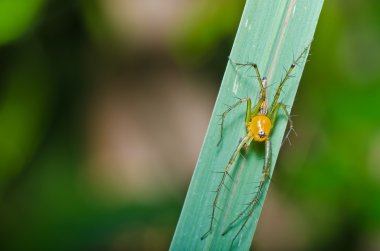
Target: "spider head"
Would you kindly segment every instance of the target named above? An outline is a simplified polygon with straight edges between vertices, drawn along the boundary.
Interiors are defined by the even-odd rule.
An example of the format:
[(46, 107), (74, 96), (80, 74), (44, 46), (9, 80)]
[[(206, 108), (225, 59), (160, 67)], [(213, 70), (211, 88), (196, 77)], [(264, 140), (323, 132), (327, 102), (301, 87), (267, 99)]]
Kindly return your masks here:
[(266, 133), (262, 130), (260, 131), (259, 131), (258, 135), (260, 138), (264, 138), (266, 135)]

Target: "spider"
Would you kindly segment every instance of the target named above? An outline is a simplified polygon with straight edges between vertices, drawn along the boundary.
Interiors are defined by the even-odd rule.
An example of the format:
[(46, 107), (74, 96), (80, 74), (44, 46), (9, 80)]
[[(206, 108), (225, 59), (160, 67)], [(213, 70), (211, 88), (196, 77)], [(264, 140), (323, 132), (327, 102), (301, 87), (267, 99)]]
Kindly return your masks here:
[(240, 140), (222, 174), (222, 178), (217, 187), (213, 203), (210, 225), (208, 231), (200, 238), (203, 240), (212, 233), (215, 219), (215, 213), (218, 201), (222, 188), (225, 184), (225, 180), (228, 175), (232, 180), (230, 169), (235, 162), (239, 154), (243, 149), (247, 150), (253, 141), (265, 144), (265, 157), (260, 181), (256, 193), (247, 205), (227, 227), (222, 234), (223, 236), (227, 234), (239, 220), (246, 216), (242, 224), (232, 240), (231, 248), (234, 242), (246, 225), (260, 199), (264, 187), (266, 183), (270, 178), (271, 155), (272, 157), (270, 138), (271, 132), (276, 122), (279, 110), (283, 110), (289, 122), (289, 129), (284, 138), (288, 139), (289, 134), (294, 131), (293, 124), (288, 111), (284, 103), (278, 101), (282, 90), (287, 80), (291, 77), (291, 73), (295, 67), (308, 50), (309, 44), (301, 54), (291, 65), (286, 72), (285, 76), (280, 83), (277, 89), (272, 102), (269, 107), (266, 93), (267, 83), (266, 77), (261, 77), (257, 64), (251, 63), (233, 63), (239, 66), (249, 66), (254, 68), (260, 88), (259, 99), (256, 105), (252, 106), (251, 98), (239, 98), (239, 101), (228, 108), (221, 116), (221, 120), (220, 139), (217, 145), (221, 143), (223, 136), (223, 129), (224, 121), (228, 113), (243, 103), (247, 104), (245, 116), (245, 123), (246, 135)]

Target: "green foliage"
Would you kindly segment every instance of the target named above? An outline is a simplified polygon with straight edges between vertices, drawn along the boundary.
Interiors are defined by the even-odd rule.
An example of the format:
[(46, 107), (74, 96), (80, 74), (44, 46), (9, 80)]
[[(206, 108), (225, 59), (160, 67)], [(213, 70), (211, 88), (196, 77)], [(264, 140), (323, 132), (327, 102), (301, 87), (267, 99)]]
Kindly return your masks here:
[[(216, 217), (218, 221), (212, 234), (206, 239), (201, 242), (200, 237), (207, 231), (210, 221), (211, 207), (215, 194), (211, 191), (215, 190), (222, 177), (215, 172), (223, 171), (231, 154), (244, 133), (244, 105), (226, 118), (223, 143), (218, 148), (216, 145), (219, 138), (219, 119), (217, 115), (227, 109), (225, 104), (232, 104), (236, 101), (235, 97), (244, 97), (249, 96), (256, 101), (259, 88), (252, 69), (238, 69), (233, 64), (228, 63), (215, 107), (196, 168), (194, 173), (172, 243), (171, 250), (223, 250), (229, 248), (236, 228), (231, 230), (226, 236), (222, 237), (221, 233), (225, 228), (243, 208), (243, 204), (248, 202), (255, 191), (255, 181), (259, 181), (263, 164), (263, 152), (260, 146), (254, 146), (248, 154), (247, 159), (240, 158), (233, 169), (234, 182), (226, 183), (232, 192), (225, 191), (219, 200), (218, 205), (221, 210), (217, 212)], [(309, 45), (312, 40), (323, 1), (274, 1), (247, 1), (230, 57), (237, 63), (256, 62), (263, 76), (267, 76), (269, 85), (268, 93), (270, 103), (279, 82), (285, 73), (283, 67), (288, 68), (296, 57)], [(247, 229), (243, 233), (234, 246), (240, 250), (248, 250), (252, 239), (261, 210), (262, 203), (266, 194), (267, 186), (261, 200), (261, 205), (257, 207)], [(285, 86), (280, 100), (287, 105), (289, 110), (292, 106), (305, 61), (305, 59), (294, 72), (294, 76)], [(272, 172), (279, 152), (287, 121), (281, 114), (271, 136), (273, 153), (272, 158)]]
[(46, 128), (47, 120), (49, 114), (51, 101), (50, 97), (52, 89), (49, 85), (49, 74), (46, 69), (46, 63), (39, 53), (38, 47), (31, 43), (26, 50), (18, 52), (19, 56), (10, 62), (10, 70), (2, 76), (2, 82), (4, 86), (2, 101), (0, 107), (0, 136), (2, 140), (0, 142), (0, 192), (8, 183), (8, 181), (15, 177), (25, 165), (36, 149), (41, 140), (41, 136)]
[(183, 28), (179, 32), (178, 36), (174, 41), (173, 45), (178, 56), (181, 61), (191, 62), (195, 65), (199, 64), (205, 58), (210, 57), (210, 54), (220, 54), (220, 47), (219, 45), (223, 40), (232, 38), (239, 21), (239, 17), (244, 5), (244, 1), (239, 0), (235, 1), (231, 5), (231, 0), (218, 0), (216, 5), (214, 1), (205, 1), (201, 4), (205, 6), (193, 15), (195, 16), (187, 23), (185, 23)]
[(18, 0), (5, 0), (0, 2), (0, 45), (7, 43), (17, 38), (25, 32), (30, 26), (44, 3), (44, 0), (30, 0), (26, 1)]

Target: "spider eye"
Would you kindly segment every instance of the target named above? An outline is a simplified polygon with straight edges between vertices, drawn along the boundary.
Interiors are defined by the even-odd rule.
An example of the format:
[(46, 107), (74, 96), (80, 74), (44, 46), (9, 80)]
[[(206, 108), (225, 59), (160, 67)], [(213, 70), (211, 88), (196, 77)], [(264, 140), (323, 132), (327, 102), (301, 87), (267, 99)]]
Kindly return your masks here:
[(260, 131), (258, 134), (260, 138), (262, 138), (266, 136), (266, 135), (264, 131)]

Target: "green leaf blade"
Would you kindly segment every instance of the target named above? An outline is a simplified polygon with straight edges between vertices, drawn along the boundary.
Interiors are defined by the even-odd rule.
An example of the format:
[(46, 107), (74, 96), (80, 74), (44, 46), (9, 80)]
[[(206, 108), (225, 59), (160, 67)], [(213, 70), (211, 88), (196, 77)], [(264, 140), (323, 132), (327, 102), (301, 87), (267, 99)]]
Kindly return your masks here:
[[(249, 202), (255, 192), (256, 182), (260, 180), (263, 163), (264, 153), (259, 145), (255, 142), (248, 153), (247, 159), (239, 157), (232, 168), (233, 182), (227, 177), (227, 184), (232, 190), (223, 189), (217, 205), (223, 210), (217, 209), (216, 217), (219, 222), (214, 222), (214, 231), (206, 239), (201, 241), (200, 237), (208, 230), (213, 201), (215, 194), (210, 191), (215, 190), (221, 179), (221, 175), (214, 172), (223, 171), (233, 151), (245, 133), (244, 125), (245, 105), (241, 105), (227, 116), (223, 133), (223, 140), (220, 146), (216, 146), (219, 139), (220, 130), (219, 125), (220, 115), (227, 109), (224, 104), (232, 104), (236, 102), (236, 97), (251, 97), (253, 104), (258, 100), (259, 87), (253, 69), (245, 68), (238, 70), (232, 63), (228, 62), (224, 77), (197, 165), (188, 192), (178, 225), (171, 246), (170, 250), (229, 250), (232, 239), (241, 225), (239, 223), (224, 236), (220, 236), (227, 226), (244, 207), (244, 203)], [(262, 75), (268, 77), (268, 103), (271, 103), (278, 84), (285, 75), (284, 67), (288, 68), (293, 62), (312, 41), (319, 15), (323, 4), (323, 0), (284, 0), (280, 1), (268, 0), (248, 0), (246, 4), (231, 53), (231, 60), (241, 63), (252, 62), (257, 64)], [(253, 216), (248, 222), (247, 227), (237, 239), (233, 246), (234, 250), (248, 250), (250, 246), (268, 187), (268, 182), (260, 199), (260, 204), (256, 206)], [(306, 59), (301, 61), (294, 71), (294, 78), (289, 79), (284, 88), (279, 101), (283, 102), (290, 108), (293, 103)], [(281, 112), (271, 135), (272, 153), (271, 170), (272, 174), (281, 145), (287, 121)]]

